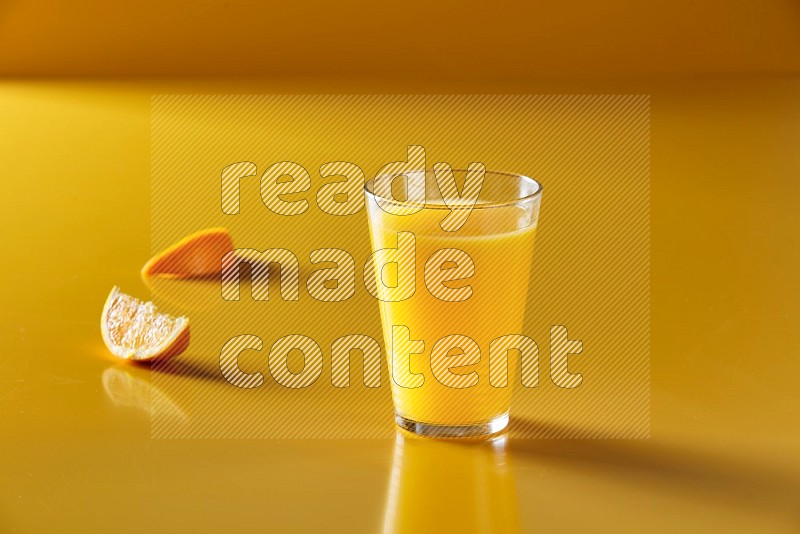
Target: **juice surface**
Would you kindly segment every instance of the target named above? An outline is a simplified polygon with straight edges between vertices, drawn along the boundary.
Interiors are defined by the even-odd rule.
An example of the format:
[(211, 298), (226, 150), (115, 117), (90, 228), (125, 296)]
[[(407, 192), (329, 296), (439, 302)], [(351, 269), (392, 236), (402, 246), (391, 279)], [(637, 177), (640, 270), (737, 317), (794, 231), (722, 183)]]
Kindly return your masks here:
[[(397, 246), (397, 233), (402, 231), (414, 233), (416, 246), (416, 291), (412, 297), (398, 302), (381, 302), (381, 314), (390, 372), (392, 368), (392, 325), (409, 327), (411, 340), (424, 340), (424, 353), (410, 355), (410, 372), (424, 374), (424, 384), (417, 388), (401, 387), (394, 378), (391, 385), (396, 412), (405, 417), (418, 422), (448, 425), (462, 425), (486, 422), (508, 412), (515, 377), (509, 376), (509, 387), (497, 388), (489, 384), (489, 345), (492, 340), (505, 335), (521, 333), (536, 226), (526, 226), (526, 212), (518, 207), (509, 207), (475, 209), (466, 224), (457, 232), (445, 232), (437, 225), (448, 212), (440, 209), (425, 209), (413, 215), (399, 216), (371, 211), (375, 249)], [(454, 302), (441, 300), (432, 295), (425, 284), (424, 264), (439, 249), (457, 248), (467, 253), (474, 263), (474, 274), (466, 280), (447, 283), (450, 287), (472, 286), (472, 294), (466, 301)], [(477, 343), (481, 351), (479, 363), (451, 370), (456, 374), (478, 372), (478, 383), (472, 387), (456, 388), (445, 386), (433, 375), (431, 368), (431, 349), (438, 340), (452, 334), (467, 336)], [(509, 355), (509, 374), (515, 371), (514, 357)], [(389, 285), (397, 282), (390, 271), (387, 281)], [(459, 349), (452, 349), (448, 354), (460, 354)]]

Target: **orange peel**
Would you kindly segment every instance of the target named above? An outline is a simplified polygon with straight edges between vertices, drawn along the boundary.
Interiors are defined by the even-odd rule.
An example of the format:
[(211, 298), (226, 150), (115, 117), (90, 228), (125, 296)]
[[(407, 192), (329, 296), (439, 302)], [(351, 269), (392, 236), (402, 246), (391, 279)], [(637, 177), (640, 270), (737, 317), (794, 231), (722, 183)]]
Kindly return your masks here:
[(234, 249), (233, 242), (229, 232), (226, 228), (213, 228), (197, 232), (182, 239), (148, 261), (141, 270), (141, 276), (146, 281), (155, 276), (160, 276), (176, 278), (198, 278), (214, 276), (221, 274), (221, 263), (223, 256)]

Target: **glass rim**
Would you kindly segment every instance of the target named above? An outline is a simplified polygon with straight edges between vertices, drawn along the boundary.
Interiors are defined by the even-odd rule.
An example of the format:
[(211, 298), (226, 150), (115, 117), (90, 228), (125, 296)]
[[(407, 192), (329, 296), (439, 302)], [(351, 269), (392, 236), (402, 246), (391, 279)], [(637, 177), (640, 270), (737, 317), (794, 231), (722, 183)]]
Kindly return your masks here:
[[(522, 181), (528, 181), (536, 187), (533, 193), (510, 200), (482, 203), (476, 203), (472, 209), (484, 209), (513, 206), (525, 201), (529, 201), (541, 196), (543, 189), (542, 183), (531, 177), (522, 174), (504, 171), (490, 171), (486, 170), (484, 176), (493, 175), (498, 175), (516, 178)], [(400, 201), (394, 198), (378, 197), (374, 191), (370, 190), (370, 184), (374, 185), (374, 181), (378, 176), (366, 181), (363, 186), (364, 192), (377, 200), (379, 198), (398, 206), (402, 206), (413, 207), (420, 206), (419, 202)], [(455, 208), (445, 205), (432, 205), (426, 202), (422, 204), (422, 209), (428, 209), (451, 210)], [(453, 172), (468, 172), (468, 169), (452, 169)], [(426, 179), (428, 173), (434, 171), (425, 169)], [(422, 172), (420, 171), (409, 171), (412, 172)], [(398, 176), (406, 173), (399, 173)]]

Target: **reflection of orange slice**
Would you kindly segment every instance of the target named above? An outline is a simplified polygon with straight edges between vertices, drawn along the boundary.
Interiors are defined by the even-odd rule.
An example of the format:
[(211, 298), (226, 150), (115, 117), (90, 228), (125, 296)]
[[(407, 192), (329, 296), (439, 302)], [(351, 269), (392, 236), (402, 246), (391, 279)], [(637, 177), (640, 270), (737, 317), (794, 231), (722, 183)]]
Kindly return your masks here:
[(147, 360), (170, 357), (182, 353), (188, 346), (190, 340), (189, 321), (186, 317), (175, 317), (157, 312), (156, 306), (151, 302), (144, 302), (123, 293), (114, 286), (105, 304), (101, 319), (101, 330), (104, 342), (112, 354), (121, 358), (135, 360)]
[(142, 269), (141, 274), (145, 280), (152, 276), (165, 276), (179, 278), (189, 278), (219, 275), (221, 271), (221, 262), (224, 255), (233, 250), (233, 242), (227, 228), (214, 228), (195, 233), (181, 240), (159, 254), (150, 259)]
[(157, 413), (159, 417), (165, 417), (176, 420), (185, 421), (187, 416), (183, 410), (166, 391), (152, 384), (147, 370), (128, 365), (121, 364), (107, 368), (102, 375), (102, 381), (106, 393), (116, 406), (128, 406), (138, 408), (149, 414)]

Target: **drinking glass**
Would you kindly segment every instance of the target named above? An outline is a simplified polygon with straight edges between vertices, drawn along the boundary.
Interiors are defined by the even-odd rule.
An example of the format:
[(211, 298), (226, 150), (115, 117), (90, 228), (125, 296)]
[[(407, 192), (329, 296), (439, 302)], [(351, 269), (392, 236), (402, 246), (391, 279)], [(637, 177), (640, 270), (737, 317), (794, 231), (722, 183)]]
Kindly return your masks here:
[[(532, 256), (542, 189), (536, 180), (519, 174), (486, 171), (473, 209), (459, 195), (467, 192), (468, 170), (453, 170), (453, 181), (439, 183), (434, 170), (420, 171), (394, 177), (390, 188), (377, 186), (375, 178), (365, 184), (369, 222), (373, 251), (385, 250), (383, 260), (373, 252), (377, 296), (379, 301), (397, 425), (409, 431), (423, 435), (447, 437), (473, 436), (498, 432), (508, 425), (512, 386), (518, 373), (510, 357), (522, 331)], [(494, 366), (490, 377), (490, 345), (492, 358), (505, 358), (505, 366)], [(467, 220), (455, 231), (454, 217)], [(424, 203), (412, 193), (424, 190)], [(460, 191), (446, 184), (458, 184)], [(506, 373), (505, 380), (497, 373)]]

